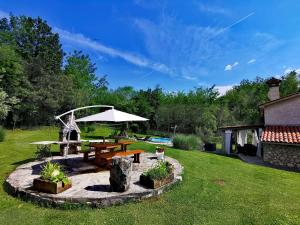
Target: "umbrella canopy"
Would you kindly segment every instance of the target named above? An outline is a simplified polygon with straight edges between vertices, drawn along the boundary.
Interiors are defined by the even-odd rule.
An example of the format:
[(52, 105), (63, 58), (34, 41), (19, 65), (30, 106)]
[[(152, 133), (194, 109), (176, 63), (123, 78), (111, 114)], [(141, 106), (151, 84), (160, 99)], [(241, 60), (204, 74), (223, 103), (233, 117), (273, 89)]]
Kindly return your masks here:
[(81, 118), (77, 119), (76, 122), (95, 122), (99, 121), (112, 122), (119, 122), (138, 121), (147, 121), (148, 119), (138, 116), (124, 112), (115, 109), (111, 109), (100, 113), (96, 114)]

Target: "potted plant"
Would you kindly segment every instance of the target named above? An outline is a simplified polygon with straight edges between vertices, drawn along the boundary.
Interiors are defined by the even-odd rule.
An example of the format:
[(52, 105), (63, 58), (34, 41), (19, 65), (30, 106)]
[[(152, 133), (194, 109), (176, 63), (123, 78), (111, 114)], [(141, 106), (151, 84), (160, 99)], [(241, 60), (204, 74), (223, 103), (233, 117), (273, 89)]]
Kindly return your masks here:
[(165, 149), (164, 148), (160, 146), (156, 146), (156, 155), (158, 160), (164, 160), (164, 151)]
[(71, 181), (65, 174), (62, 170), (60, 165), (56, 163), (52, 163), (49, 161), (42, 167), (41, 176), (38, 178), (34, 179), (33, 184), (33, 188), (38, 191), (43, 192), (55, 194), (59, 193), (70, 188), (72, 185)]
[(165, 162), (161, 161), (156, 165), (156, 166), (143, 173), (140, 177), (140, 181), (141, 185), (143, 185), (149, 188), (155, 189), (167, 184), (173, 181), (174, 179), (174, 169), (173, 165), (166, 161)]

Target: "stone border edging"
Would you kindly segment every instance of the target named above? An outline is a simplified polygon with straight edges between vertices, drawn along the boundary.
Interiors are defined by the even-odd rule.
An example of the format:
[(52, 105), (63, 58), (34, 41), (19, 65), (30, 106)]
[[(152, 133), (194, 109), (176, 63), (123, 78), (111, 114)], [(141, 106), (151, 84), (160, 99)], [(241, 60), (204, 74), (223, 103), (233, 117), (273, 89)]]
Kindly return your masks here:
[(117, 196), (112, 196), (104, 198), (86, 198), (82, 197), (78, 198), (64, 197), (65, 198), (60, 197), (50, 196), (45, 193), (39, 193), (35, 191), (30, 189), (26, 189), (15, 186), (10, 182), (10, 176), (8, 176), (4, 183), (4, 188), (6, 192), (13, 196), (21, 198), (23, 200), (33, 202), (38, 204), (42, 206), (48, 206), (62, 208), (68, 207), (69, 208), (74, 208), (82, 206), (86, 206), (94, 208), (102, 208), (111, 206), (124, 204), (130, 202), (135, 202), (143, 200), (148, 198), (155, 197), (169, 190), (176, 184), (180, 183), (182, 180), (183, 171), (184, 167), (180, 164), (180, 174), (177, 174), (172, 182), (165, 185), (159, 188), (155, 189), (147, 189), (146, 191), (140, 192), (135, 193), (121, 194)]

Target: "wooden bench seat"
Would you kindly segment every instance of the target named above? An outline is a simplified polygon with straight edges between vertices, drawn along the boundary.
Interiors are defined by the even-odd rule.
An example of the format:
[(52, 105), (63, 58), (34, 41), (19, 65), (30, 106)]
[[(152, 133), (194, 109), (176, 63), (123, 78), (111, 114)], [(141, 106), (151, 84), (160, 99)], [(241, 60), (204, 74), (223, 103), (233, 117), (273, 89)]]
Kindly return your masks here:
[(124, 151), (118, 151), (106, 153), (101, 154), (101, 160), (110, 161), (111, 161), (113, 157), (117, 156), (124, 157), (132, 155), (134, 156), (134, 163), (140, 163), (140, 154), (144, 152), (144, 150), (127, 150), (126, 152)]
[[(97, 150), (93, 147), (91, 147), (87, 150), (82, 150), (78, 152), (83, 153), (83, 159), (84, 161), (88, 161), (90, 157), (96, 156), (95, 155), (95, 151)], [(111, 150), (109, 149), (103, 149), (105, 150), (100, 150), (101, 152), (101, 154), (106, 154), (103, 152), (108, 152)]]

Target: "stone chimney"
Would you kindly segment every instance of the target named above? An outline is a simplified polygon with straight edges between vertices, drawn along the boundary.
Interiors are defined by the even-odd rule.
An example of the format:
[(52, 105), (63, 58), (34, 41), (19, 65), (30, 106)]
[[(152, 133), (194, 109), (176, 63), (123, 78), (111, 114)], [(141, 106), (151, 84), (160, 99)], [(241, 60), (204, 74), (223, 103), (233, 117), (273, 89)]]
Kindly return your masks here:
[(277, 79), (273, 77), (265, 82), (268, 84), (269, 88), (268, 97), (270, 101), (276, 100), (280, 98), (279, 85), (280, 87), (281, 80), (279, 79)]

